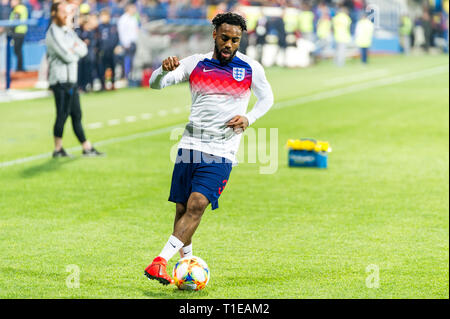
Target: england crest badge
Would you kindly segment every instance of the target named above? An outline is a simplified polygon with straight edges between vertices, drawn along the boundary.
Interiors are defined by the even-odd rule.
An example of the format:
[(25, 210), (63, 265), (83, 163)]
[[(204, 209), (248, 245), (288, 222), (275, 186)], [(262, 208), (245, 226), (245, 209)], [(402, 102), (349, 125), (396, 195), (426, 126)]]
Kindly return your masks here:
[(246, 72), (245, 68), (233, 68), (233, 77), (236, 81), (240, 82), (244, 80), (245, 78)]

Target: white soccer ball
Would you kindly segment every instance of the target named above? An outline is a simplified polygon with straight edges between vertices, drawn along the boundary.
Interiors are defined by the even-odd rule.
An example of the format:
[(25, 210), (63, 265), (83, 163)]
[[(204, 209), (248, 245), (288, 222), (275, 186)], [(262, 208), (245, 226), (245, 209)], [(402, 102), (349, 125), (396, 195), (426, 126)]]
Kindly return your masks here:
[(179, 260), (174, 267), (173, 272), (173, 276), (174, 282), (177, 287), (182, 290), (194, 290), (196, 291), (204, 289), (209, 281), (210, 277), (210, 272), (208, 267), (205, 261), (198, 257), (194, 256), (190, 257), (185, 257)]

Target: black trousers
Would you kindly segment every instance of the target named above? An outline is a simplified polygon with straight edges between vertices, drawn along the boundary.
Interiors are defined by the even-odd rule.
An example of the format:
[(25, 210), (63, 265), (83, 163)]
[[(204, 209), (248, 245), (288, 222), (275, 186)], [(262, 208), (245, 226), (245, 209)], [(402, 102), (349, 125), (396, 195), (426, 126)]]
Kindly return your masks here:
[(105, 73), (108, 67), (109, 68), (110, 68), (112, 72), (111, 77), (112, 75), (112, 83), (114, 83), (115, 75), (115, 69), (116, 63), (114, 54), (115, 53), (107, 51), (109, 52), (100, 52), (99, 55), (99, 63), (98, 67), (99, 71), (99, 76), (103, 90), (105, 87)]
[(25, 34), (16, 33), (15, 32), (13, 36), (14, 42), (14, 52), (16, 56), (17, 60), (17, 71), (24, 71), (23, 52), (22, 48), (23, 48), (24, 41), (25, 37)]
[(74, 132), (80, 143), (84, 143), (86, 139), (83, 127), (81, 121), (82, 115), (79, 95), (76, 84), (68, 83), (60, 83), (50, 86), (54, 94), (56, 108), (56, 120), (54, 126), (54, 136), (62, 139), (65, 123), (69, 115), (70, 115)]
[(93, 70), (95, 66), (95, 61), (92, 61), (92, 59), (89, 55), (79, 60), (78, 65), (78, 84), (79, 88), (85, 91), (86, 91), (87, 85), (89, 84), (91, 85), (91, 89), (92, 91), (94, 77), (93, 74)]

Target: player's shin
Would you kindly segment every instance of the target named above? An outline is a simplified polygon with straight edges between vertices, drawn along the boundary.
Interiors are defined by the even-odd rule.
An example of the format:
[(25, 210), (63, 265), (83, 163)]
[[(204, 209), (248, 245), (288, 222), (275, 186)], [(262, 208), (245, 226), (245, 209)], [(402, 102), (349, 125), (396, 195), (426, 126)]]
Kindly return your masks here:
[(168, 261), (184, 246), (183, 242), (181, 241), (176, 237), (172, 235), (171, 234), (168, 241), (159, 255), (159, 257), (161, 257)]
[(192, 243), (188, 245), (183, 247), (179, 250), (181, 259), (182, 258), (187, 257), (192, 257), (193, 255), (192, 247)]

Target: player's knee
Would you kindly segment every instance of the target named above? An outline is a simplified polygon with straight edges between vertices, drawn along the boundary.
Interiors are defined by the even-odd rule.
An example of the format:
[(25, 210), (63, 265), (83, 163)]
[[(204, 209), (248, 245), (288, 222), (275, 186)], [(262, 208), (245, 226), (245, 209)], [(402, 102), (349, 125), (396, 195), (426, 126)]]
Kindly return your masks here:
[(187, 213), (188, 212), (194, 215), (201, 215), (205, 209), (206, 208), (201, 201), (192, 201), (188, 207)]
[(192, 194), (188, 204), (188, 209), (189, 213), (193, 215), (195, 217), (201, 217), (204, 211), (209, 203), (208, 199), (204, 196), (200, 194)]

